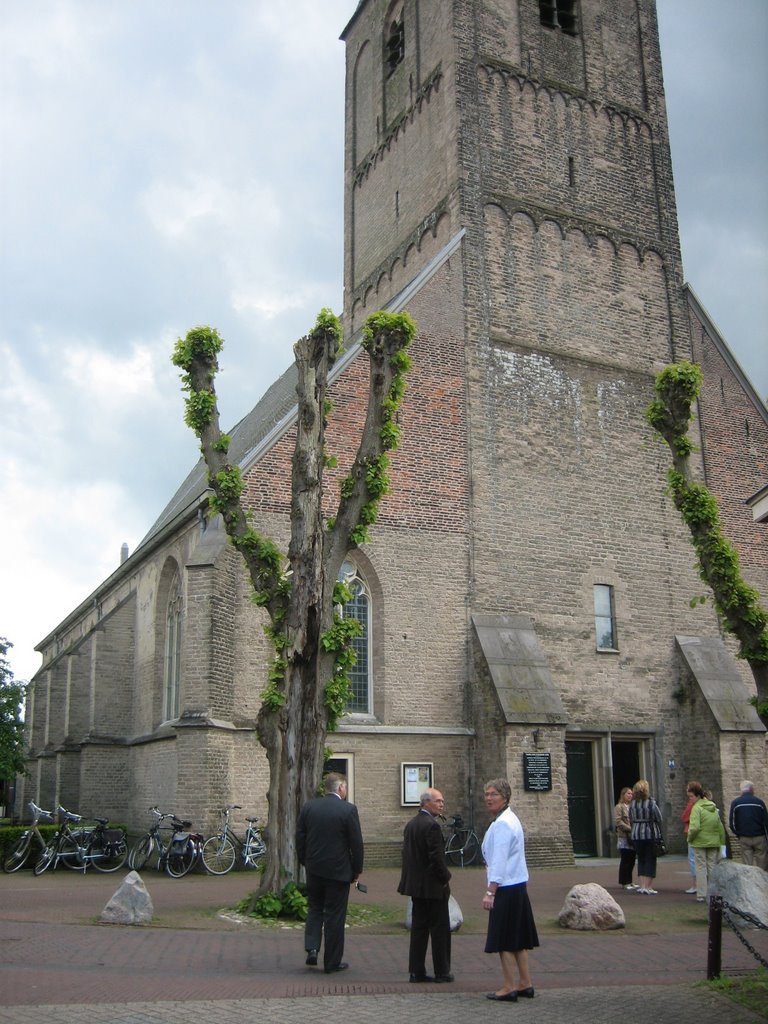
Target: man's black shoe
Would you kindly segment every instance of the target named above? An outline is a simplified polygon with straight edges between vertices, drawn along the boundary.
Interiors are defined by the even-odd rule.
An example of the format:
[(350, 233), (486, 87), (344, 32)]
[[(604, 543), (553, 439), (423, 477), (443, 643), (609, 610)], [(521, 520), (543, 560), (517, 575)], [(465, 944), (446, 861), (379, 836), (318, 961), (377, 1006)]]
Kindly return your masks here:
[(436, 975), (433, 980), (437, 983), (448, 983), (454, 981), (454, 974), (447, 974), (445, 975)]
[(343, 971), (349, 968), (349, 963), (343, 962), (331, 967), (325, 967), (324, 971), (327, 974)]
[(315, 949), (307, 950), (307, 957), (305, 963), (309, 966), (316, 966), (318, 962), (318, 951)]
[(432, 982), (436, 980), (435, 978), (426, 974), (423, 975), (419, 974), (410, 974), (409, 981), (413, 983), (421, 983)]

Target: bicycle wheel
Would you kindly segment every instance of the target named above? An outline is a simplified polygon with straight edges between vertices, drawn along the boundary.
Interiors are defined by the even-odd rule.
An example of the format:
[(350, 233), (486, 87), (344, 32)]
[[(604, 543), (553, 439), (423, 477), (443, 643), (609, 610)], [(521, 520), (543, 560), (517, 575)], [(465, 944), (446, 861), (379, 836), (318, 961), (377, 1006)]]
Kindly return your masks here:
[(227, 873), (235, 866), (236, 852), (233, 842), (227, 836), (214, 836), (206, 840), (202, 848), (202, 859), (205, 867), (208, 872), (215, 875), (222, 875)]
[(166, 871), (171, 877), (180, 878), (189, 873), (198, 859), (199, 851), (193, 840), (189, 839), (183, 844), (176, 842), (172, 844), (166, 860)]
[(451, 836), (446, 846), (446, 857), (449, 863), (455, 866), (467, 866), (473, 862), (477, 856), (479, 849), (479, 842), (475, 833), (468, 830), (460, 830)]
[(104, 873), (114, 872), (124, 865), (128, 855), (128, 850), (125, 834), (111, 828), (107, 833), (98, 831), (94, 833), (93, 837), (86, 851), (86, 862), (92, 864), (97, 871)]
[(71, 870), (82, 870), (84, 865), (82, 851), (87, 845), (89, 835), (94, 829), (86, 827), (72, 831), (71, 836), (71, 840), (68, 838), (62, 842), (61, 848), (59, 852), (59, 862)]
[(32, 832), (27, 832), (18, 838), (6, 855), (3, 861), (3, 871), (7, 873), (12, 873), (18, 870), (25, 864), (31, 848), (32, 836)]
[(45, 846), (33, 868), (33, 872), (35, 876), (39, 876), (51, 866), (55, 858), (58, 842), (53, 840)]
[(157, 845), (153, 836), (149, 834), (145, 834), (132, 848), (129, 854), (128, 863), (131, 869), (140, 872), (148, 865), (152, 858), (157, 852)]
[(249, 844), (245, 846), (242, 852), (245, 867), (254, 868), (258, 867), (259, 861), (266, 855), (266, 846), (263, 842), (253, 839)]
[(466, 837), (464, 849), (464, 866), (468, 866), (481, 859), (480, 854), (481, 847), (479, 839), (474, 831), (470, 831)]

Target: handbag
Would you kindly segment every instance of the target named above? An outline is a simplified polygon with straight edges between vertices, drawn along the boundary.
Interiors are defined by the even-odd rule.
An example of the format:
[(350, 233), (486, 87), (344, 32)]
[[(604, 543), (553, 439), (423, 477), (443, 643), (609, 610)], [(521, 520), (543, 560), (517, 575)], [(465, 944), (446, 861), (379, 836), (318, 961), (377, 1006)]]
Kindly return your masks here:
[(667, 853), (666, 847), (661, 829), (658, 824), (654, 824), (654, 830), (653, 845), (654, 853), (657, 858), (665, 856)]

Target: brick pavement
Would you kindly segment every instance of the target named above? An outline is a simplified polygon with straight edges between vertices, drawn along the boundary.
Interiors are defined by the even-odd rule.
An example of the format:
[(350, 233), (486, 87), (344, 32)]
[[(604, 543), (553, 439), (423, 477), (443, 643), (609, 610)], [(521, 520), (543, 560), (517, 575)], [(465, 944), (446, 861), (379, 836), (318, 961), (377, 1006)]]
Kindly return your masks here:
[(707, 990), (676, 985), (662, 987), (637, 986), (628, 989), (606, 988), (584, 988), (575, 993), (571, 990), (546, 990), (533, 1000), (503, 1005), (490, 1003), (477, 996), (464, 993), (425, 993), (391, 994), (373, 999), (352, 995), (298, 998), (177, 1002), (141, 1002), (95, 1006), (85, 1004), (0, 1008), (0, 1023), (7, 1024), (80, 1024), (84, 1019), (94, 1024), (189, 1024), (190, 1019), (235, 1024), (265, 1020), (272, 1024), (391, 1024), (394, 1020), (413, 1024), (440, 1024), (464, 1016), (480, 1023), (506, 1019), (513, 1014), (515, 1019), (537, 1024), (615, 1024), (617, 1019), (680, 1024), (750, 1024), (761, 1021), (756, 1015)]
[[(468, 920), (454, 940), (454, 966), (457, 979), (450, 992), (416, 990), (406, 982), (407, 933), (373, 934), (367, 928), (348, 932), (346, 956), (352, 967), (342, 975), (329, 976), (303, 966), (301, 931), (294, 928), (267, 929), (215, 914), (248, 891), (253, 879), (241, 874), (216, 879), (198, 875), (180, 881), (152, 875), (146, 880), (155, 902), (155, 926), (133, 929), (92, 923), (120, 881), (119, 876), (78, 875), (62, 871), (36, 879), (27, 872), (0, 877), (2, 912), (0, 923), (0, 1020), (24, 1021), (45, 1007), (45, 1021), (74, 1022), (85, 1004), (111, 1022), (153, 1020), (148, 1007), (162, 1008), (164, 1021), (175, 1021), (174, 1013), (215, 1007), (217, 1020), (242, 1019), (246, 1003), (250, 1013), (268, 1012), (273, 1024), (286, 1020), (325, 1021), (336, 1006), (334, 1020), (390, 1020), (405, 1000), (409, 1022), (431, 1021), (463, 1006), (485, 1020), (499, 1008), (478, 999), (498, 983), (498, 959), (482, 953), (483, 912), (476, 909), (485, 884), (482, 871), (455, 871), (453, 888)], [(653, 1001), (667, 1008), (655, 1014), (657, 1021), (686, 1019), (676, 1008), (674, 1017), (666, 1016), (678, 999), (696, 1013), (690, 1019), (705, 1024), (712, 995), (690, 987), (704, 977), (706, 961), (705, 909), (681, 893), (688, 881), (684, 860), (667, 857), (660, 872), (658, 898), (616, 893), (616, 862), (590, 862), (565, 871), (536, 873), (530, 885), (536, 919), (548, 926), (532, 959), (536, 989), (537, 1024), (557, 1017), (565, 1006), (581, 1006), (578, 1019), (600, 1022), (604, 1004), (615, 1018), (616, 986), (622, 986), (622, 997), (644, 1006), (646, 986), (653, 985)], [(550, 927), (571, 884), (594, 880), (614, 891), (627, 914), (627, 930), (602, 934), (559, 932)], [(396, 893), (396, 872), (379, 870), (367, 873), (369, 897), (354, 894), (354, 900), (405, 907)], [(726, 972), (753, 970), (755, 962), (727, 930), (723, 959)], [(689, 931), (665, 931), (665, 912), (681, 905), (692, 923)]]

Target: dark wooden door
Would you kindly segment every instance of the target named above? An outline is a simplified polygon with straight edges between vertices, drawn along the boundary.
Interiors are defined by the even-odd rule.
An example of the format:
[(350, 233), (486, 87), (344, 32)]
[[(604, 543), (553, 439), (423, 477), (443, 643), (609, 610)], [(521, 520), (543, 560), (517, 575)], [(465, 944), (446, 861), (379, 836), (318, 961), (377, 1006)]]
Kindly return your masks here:
[(592, 744), (587, 741), (568, 741), (566, 745), (566, 754), (569, 828), (575, 857), (593, 857), (597, 855), (595, 813), (594, 781), (592, 755)]

